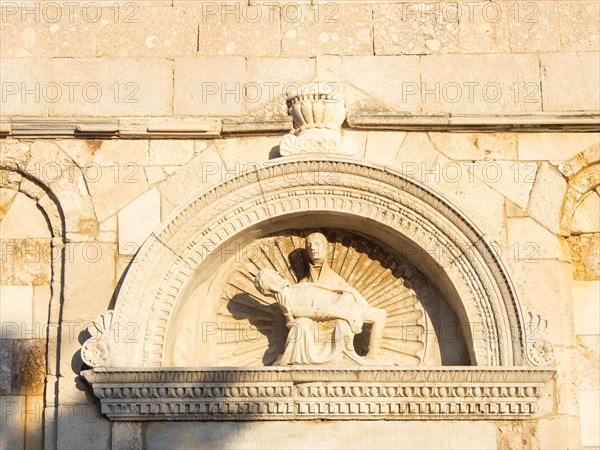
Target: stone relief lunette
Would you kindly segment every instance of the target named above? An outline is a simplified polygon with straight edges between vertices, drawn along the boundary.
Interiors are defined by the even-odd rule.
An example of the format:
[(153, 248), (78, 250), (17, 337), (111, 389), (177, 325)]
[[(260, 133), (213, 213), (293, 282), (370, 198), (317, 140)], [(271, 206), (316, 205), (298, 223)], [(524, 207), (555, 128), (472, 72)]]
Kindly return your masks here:
[[(345, 117), (345, 110), (341, 101), (330, 101), (339, 98), (339, 92), (327, 92), (321, 83), (314, 83), (304, 88), (299, 95), (289, 99), (288, 105), (290, 114), (294, 117), (294, 131), (289, 137), (293, 140), (301, 139), (302, 136), (321, 136), (330, 135), (330, 131), (338, 135), (342, 135), (341, 125), (344, 121)], [(400, 184), (406, 188), (407, 181), (387, 171), (383, 174), (379, 175), (378, 169), (363, 167), (359, 163), (341, 162), (335, 165), (340, 167), (335, 170), (341, 170), (344, 174), (344, 183), (350, 182), (352, 178), (346, 171), (352, 171), (352, 173), (361, 174), (365, 171), (369, 171), (370, 175), (368, 181), (359, 179), (352, 185), (352, 189), (358, 192), (363, 192), (370, 187), (366, 185), (362, 185), (369, 182), (376, 175), (381, 177), (380, 184), (389, 179), (393, 182), (400, 180)], [(156, 330), (148, 328), (146, 335), (149, 337), (156, 336), (156, 345), (147, 344), (145, 348), (152, 349), (150, 354), (145, 350), (143, 365), (160, 365), (160, 359), (164, 353), (164, 348), (162, 344), (164, 341), (164, 334), (157, 335)], [(547, 356), (552, 354), (550, 346), (552, 345), (545, 341), (543, 346), (541, 342), (536, 342), (538, 348), (538, 352), (526, 349), (524, 344), (522, 348), (516, 348), (517, 354), (522, 353), (529, 356), (529, 361), (534, 364), (547, 364)], [(104, 344), (100, 347), (96, 346), (95, 351), (96, 356), (100, 356), (100, 358), (94, 357), (87, 358), (91, 366), (101, 366), (104, 362), (112, 360), (111, 356), (114, 352), (110, 345), (107, 347)], [(342, 145), (340, 152), (340, 147), (334, 147), (312, 144), (305, 149), (309, 153), (347, 153)], [(124, 297), (118, 313), (122, 315), (125, 310), (129, 307), (131, 300), (127, 294), (138, 289), (138, 292), (145, 292), (145, 287), (135, 284), (132, 276), (132, 283), (129, 284), (136, 289), (126, 289), (124, 294), (119, 297)], [(93, 331), (98, 335), (83, 345), (85, 350), (90, 343), (102, 340), (103, 332), (96, 326)], [(166, 319), (159, 317), (148, 321), (148, 326), (160, 324), (162, 330), (166, 330), (163, 324)], [(402, 233), (410, 230), (404, 228), (404, 222), (400, 223), (394, 223), (394, 230), (399, 226), (398, 231)], [(284, 142), (286, 138), (284, 137), (281, 148), (281, 154), (292, 154), (292, 151), (286, 153)], [(224, 185), (217, 188), (224, 196), (227, 191), (228, 187)], [(164, 308), (158, 305), (152, 309), (160, 315)], [(492, 364), (498, 364), (497, 356), (491, 355), (494, 357), (488, 357)], [(171, 229), (178, 229), (178, 225), (175, 223), (168, 226), (166, 232)], [(394, 202), (402, 201), (403, 196), (399, 194), (394, 197)], [(490, 295), (494, 296), (493, 290), (488, 291), (486, 290), (482, 300), (485, 300), (485, 295)], [(398, 215), (390, 214), (386, 211), (385, 217), (395, 217)], [(167, 289), (160, 289), (157, 294), (160, 298), (161, 292), (167, 292)], [(544, 352), (544, 358), (539, 357), (539, 348)], [(237, 217), (230, 219), (241, 223), (243, 220)], [(461, 294), (461, 300), (464, 302), (470, 302), (468, 296), (463, 299)], [(236, 198), (235, 205), (239, 206), (240, 199)], [(466, 283), (457, 281), (457, 285), (463, 286)], [(372, 207), (373, 203), (365, 200), (365, 203)], [(287, 164), (302, 164), (302, 162), (291, 162)], [(406, 221), (408, 216), (403, 215), (402, 221)], [(471, 302), (466, 308), (472, 310)], [(488, 318), (490, 312), (486, 312), (484, 317)], [(417, 186), (415, 192), (421, 192)], [(331, 163), (319, 162), (320, 165)], [(515, 302), (509, 298), (508, 304), (510, 307), (510, 301)], [(226, 202), (223, 200), (218, 201), (222, 204)], [(219, 210), (215, 205), (212, 209)], [(88, 348), (87, 355), (91, 354)], [(266, 364), (272, 364), (274, 360)], [(473, 290), (474, 295), (478, 293)], [(161, 247), (158, 244), (154, 247)], [(420, 198), (425, 194), (420, 194)], [(471, 265), (471, 260), (467, 262)], [(378, 209), (376, 206), (373, 211)], [(237, 191), (231, 194), (237, 194)], [(436, 203), (441, 200), (435, 200)], [(519, 336), (513, 336), (513, 339)], [(406, 193), (409, 198), (411, 196)], [(465, 232), (463, 228), (461, 232)], [(506, 295), (510, 295), (509, 291)], [(141, 275), (136, 272), (136, 275)], [(444, 214), (439, 213), (440, 216)], [(475, 299), (480, 298), (476, 296)]]
[[(284, 353), (275, 361), (273, 365), (340, 363), (366, 365), (376, 365), (393, 364), (378, 356), (387, 312), (383, 309), (372, 307), (362, 295), (331, 269), (325, 261), (328, 241), (322, 233), (312, 233), (306, 239), (306, 248), (310, 262), (308, 276), (300, 283), (292, 285), (275, 270), (271, 268), (264, 268), (260, 270), (255, 279), (256, 286), (263, 294), (274, 297), (282, 310), (289, 330)], [(363, 322), (368, 322), (372, 324), (369, 343), (369, 351), (365, 357), (360, 357), (354, 350), (354, 336), (362, 332)], [(335, 324), (329, 336), (319, 336), (315, 321), (334, 321)]]

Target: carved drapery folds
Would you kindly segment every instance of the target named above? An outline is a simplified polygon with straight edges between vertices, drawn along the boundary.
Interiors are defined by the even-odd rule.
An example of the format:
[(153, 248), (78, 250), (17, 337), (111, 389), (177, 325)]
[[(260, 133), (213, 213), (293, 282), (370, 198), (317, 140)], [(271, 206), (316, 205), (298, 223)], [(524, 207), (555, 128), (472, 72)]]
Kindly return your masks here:
[[(208, 347), (216, 347), (219, 355), (216, 364), (226, 366), (250, 366), (271, 365), (284, 351), (286, 324), (281, 310), (273, 299), (258, 292), (253, 280), (260, 268), (273, 268), (292, 285), (307, 279), (309, 269), (305, 251), (305, 233), (294, 231), (257, 240), (242, 250), (241, 254), (246, 256), (233, 262), (218, 296), (215, 339)], [(325, 253), (327, 257), (324, 263), (348, 282), (349, 286), (362, 293), (370, 306), (386, 311), (387, 319), (380, 353), (383, 358), (393, 364), (404, 366), (420, 365), (423, 360), (427, 338), (425, 315), (422, 305), (412, 285), (418, 285), (424, 291), (426, 282), (413, 266), (404, 260), (400, 260), (374, 244), (356, 235), (338, 230), (327, 232), (329, 241)], [(327, 321), (321, 326), (316, 322), (311, 324), (308, 333), (296, 330), (296, 339), (306, 339), (310, 333), (310, 340), (325, 347), (333, 343), (334, 321)], [(366, 331), (355, 338), (354, 346), (361, 357), (367, 355)], [(231, 332), (237, 329), (248, 331), (239, 333)], [(357, 365), (356, 359), (349, 364)]]

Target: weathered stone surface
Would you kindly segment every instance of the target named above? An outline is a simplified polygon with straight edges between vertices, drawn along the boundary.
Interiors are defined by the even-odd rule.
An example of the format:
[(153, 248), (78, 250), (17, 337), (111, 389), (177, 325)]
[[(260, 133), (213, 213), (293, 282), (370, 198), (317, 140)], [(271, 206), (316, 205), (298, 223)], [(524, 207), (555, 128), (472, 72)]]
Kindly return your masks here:
[(101, 416), (94, 405), (64, 405), (59, 407), (58, 423), (57, 424), (58, 437), (57, 448), (84, 448), (92, 450), (109, 449), (110, 441), (110, 424), (107, 419)]
[[(15, 57), (19, 58), (58, 57), (96, 57), (98, 22), (95, 17), (97, 10), (81, 8), (79, 4), (73, 3), (71, 7), (65, 6), (61, 7), (60, 2), (53, 2), (49, 5), (36, 4), (25, 6), (25, 2), (4, 2), (2, 14), (2, 21), (3, 25), (0, 29), (0, 53), (7, 58)], [(110, 10), (106, 9), (99, 14), (108, 14)]]
[[(508, 52), (509, 48), (509, 9), (510, 3), (505, 2), (474, 3), (470, 4), (466, 3), (458, 3), (459, 7), (454, 9), (460, 14), (458, 20), (459, 24), (460, 50), (461, 53), (501, 53)], [(448, 7), (446, 14), (452, 16), (452, 9)]]
[(562, 204), (566, 189), (566, 182), (560, 173), (553, 167), (548, 164), (540, 164), (534, 185), (530, 195), (530, 201), (527, 210), (532, 217), (551, 231), (555, 233), (559, 232), (559, 227)]
[(453, 160), (490, 160), (507, 159), (512, 160), (516, 159), (517, 136), (513, 133), (429, 133), (429, 135), (440, 151)]
[[(82, 379), (78, 375), (83, 365), (79, 354), (75, 353), (72, 358), (70, 371), (62, 370), (63, 376), (58, 377), (58, 391), (59, 403), (67, 405), (87, 405), (94, 399), (90, 393), (86, 388)], [(61, 348), (72, 352), (73, 346), (70, 346), (71, 342), (67, 343), (62, 343)], [(80, 331), (78, 323), (77, 331)]]
[(570, 236), (568, 239), (571, 255), (573, 274), (574, 280), (595, 280), (600, 278), (600, 233), (593, 233), (574, 236)]
[[(541, 55), (543, 98), (544, 111), (595, 110), (600, 109), (600, 94), (596, 88), (600, 83), (600, 55), (596, 52), (585, 52), (580, 53), (554, 53)], [(569, 77), (564, 76), (565, 67), (569, 68)]]
[(421, 80), (413, 97), (417, 97), (421, 103), (421, 111), (465, 113), (471, 114), (477, 113), (541, 111), (541, 98), (538, 59), (531, 55), (517, 55), (495, 54), (493, 55), (433, 55), (421, 57)]
[[(82, 173), (65, 152), (52, 141), (37, 140), (30, 148), (31, 157), (26, 170), (42, 184), (50, 187), (57, 199), (52, 198), (42, 189), (43, 195), (38, 202), (47, 213), (51, 213), (57, 209), (56, 201), (59, 202), (63, 218), (50, 217), (50, 222), (56, 227), (62, 228), (63, 219), (67, 233), (78, 233), (92, 235), (97, 231), (97, 222), (89, 196), (84, 177), (86, 175), (98, 176), (97, 167), (92, 167), (92, 171)], [(32, 183), (36, 188), (41, 189), (38, 185)]]
[(12, 200), (10, 208), (0, 223), (0, 228), (2, 235), (2, 239), (24, 239), (49, 238), (51, 237), (47, 222), (41, 212), (38, 208), (36, 202), (23, 194), (19, 193)]
[(22, 413), (25, 407), (25, 397), (21, 396), (0, 396), (0, 410), (2, 414), (1, 418), (2, 422), (2, 433), (0, 433), (0, 448), (7, 449), (16, 449), (24, 448), (25, 442), (25, 423), (22, 419)]
[(142, 165), (147, 161), (148, 149), (148, 142), (143, 140), (62, 140), (57, 142), (57, 145), (68, 154), (84, 173), (88, 171), (94, 172), (100, 166), (109, 168), (113, 167), (112, 171), (117, 171), (117, 166), (124, 170), (126, 165)]
[(90, 166), (90, 169), (84, 172), (86, 179), (88, 189), (90, 193), (97, 219), (102, 222), (149, 188), (146, 179), (145, 174), (142, 169), (138, 164), (134, 163), (129, 165), (110, 167)]
[(32, 395), (41, 395), (44, 391), (45, 365), (46, 361), (45, 342), (43, 333), (39, 327), (37, 332), (31, 332), (30, 328), (25, 335), (28, 339), (13, 340), (12, 363), (12, 387), (11, 391), (13, 394)]
[(244, 94), (245, 62), (244, 58), (238, 57), (222, 58), (216, 57), (214, 58), (178, 58), (175, 62), (175, 80), (174, 111), (176, 115), (238, 115), (244, 111)]
[(338, 55), (316, 55), (316, 74), (317, 78), (324, 80), (331, 80), (335, 81), (340, 80), (341, 74), (341, 67), (343, 58)]
[[(575, 174), (598, 161), (599, 134), (590, 132), (599, 104), (598, 1), (584, 0), (460, 3), (461, 18), (453, 21), (452, 3), (309, 2), (263, 5), (259, 21), (251, 20), (257, 1), (193, 2), (174, 0), (130, 2), (123, 0), (102, 8), (103, 21), (88, 21), (76, 5), (74, 21), (5, 14), (16, 2), (3, 2), (0, 42), (3, 115), (0, 126), (0, 149), (2, 190), (0, 194), (0, 273), (2, 317), (3, 325), (0, 349), (0, 395), (40, 392), (45, 344), (18, 339), (44, 336), (44, 325), (63, 316), (61, 347), (50, 338), (49, 372), (59, 371), (59, 381), (49, 376), (45, 394), (50, 418), (55, 400), (61, 402), (61, 421), (46, 420), (45, 438), (50, 448), (237, 447), (575, 448), (598, 445), (599, 338), (598, 279), (600, 202), (596, 171)], [(547, 334), (555, 349), (557, 375), (544, 389), (541, 417), (528, 421), (461, 423), (439, 422), (395, 423), (367, 421), (357, 423), (187, 423), (147, 425), (105, 422), (77, 376), (82, 366), (80, 349), (86, 323), (119, 295), (115, 284), (128, 265), (131, 274), (139, 265), (122, 243), (132, 241), (137, 248), (152, 228), (195, 193), (226, 180), (257, 164), (276, 163), (278, 141), (289, 121), (251, 122), (257, 119), (287, 116), (280, 84), (316, 78), (338, 82), (351, 107), (362, 119), (344, 125), (359, 147), (357, 157), (412, 176), (445, 198), (499, 248), (508, 279), (514, 284), (524, 321), (548, 322)], [(39, 447), (41, 395), (3, 399), (1, 448)], [(139, 116), (251, 116), (215, 122), (213, 137), (227, 137), (218, 143), (170, 131), (160, 135), (147, 130), (150, 121)], [(355, 212), (318, 216), (310, 207), (308, 226), (353, 226), (361, 234), (383, 238), (385, 228), (364, 217), (349, 223)], [(231, 210), (225, 225), (232, 227), (244, 219), (237, 208), (255, 201), (257, 214), (277, 206), (257, 189), (228, 199)], [(158, 278), (143, 283), (132, 303), (131, 323), (135, 326), (147, 311), (160, 329), (164, 304), (134, 308)], [(245, 226), (258, 236), (275, 223), (302, 228), (302, 217), (292, 203), (311, 194), (301, 193), (288, 199), (294, 222), (262, 221), (251, 217)], [(50, 253), (48, 225), (29, 194), (52, 222), (56, 246), (66, 239), (64, 282), (55, 255)], [(473, 280), (451, 277), (440, 296), (458, 289), (457, 304)], [(426, 246), (445, 223), (443, 219), (414, 239)], [(363, 212), (379, 204), (365, 201), (360, 189), (350, 201)], [(198, 117), (157, 121), (201, 127)], [(26, 1), (27, 5), (52, 13), (53, 3)], [(349, 199), (336, 193), (349, 185), (335, 185), (328, 191), (336, 202)], [(76, 116), (119, 119), (90, 119), (76, 132)], [(433, 281), (445, 283), (432, 266), (423, 263)], [(202, 239), (229, 239), (226, 228)], [(199, 272), (188, 286), (200, 285), (209, 270)], [(430, 130), (475, 131), (468, 134), (422, 133)], [(360, 180), (371, 189), (379, 188), (380, 178)], [(5, 171), (4, 166), (26, 168), (27, 176)], [(264, 133), (262, 137), (228, 139), (235, 134)], [(162, 335), (158, 332), (146, 343), (151, 352)], [(89, 129), (114, 130), (98, 139)], [(387, 218), (397, 213), (392, 207), (376, 211)], [(287, 185), (271, 194), (283, 195), (297, 187)], [(557, 131), (564, 126), (589, 131), (572, 133)], [(378, 118), (367, 110), (397, 112)], [(41, 139), (64, 130), (60, 141)], [(103, 90), (100, 99), (94, 99), (96, 83)], [(428, 203), (432, 215), (444, 207)], [(51, 123), (52, 115), (66, 118), (62, 123)], [(193, 299), (209, 298), (199, 288)], [(567, 178), (571, 193), (563, 203)], [(389, 229), (402, 227), (407, 214)], [(120, 18), (107, 16), (119, 6)], [(569, 219), (559, 230), (560, 214)], [(315, 183), (309, 189), (322, 190), (326, 185)], [(177, 289), (178, 275), (168, 287)], [(269, 188), (268, 176), (259, 187)]]
[(382, 55), (447, 53), (458, 52), (459, 43), (459, 11), (456, 3), (418, 3), (406, 3), (375, 5), (373, 11), (374, 33), (374, 44), (375, 54)]
[(529, 217), (529, 216), (525, 210), (510, 200), (506, 198), (505, 205), (506, 217), (509, 218), (514, 218)]
[(228, 2), (216, 3), (206, 3), (200, 8), (193, 8), (199, 27), (198, 51), (201, 56), (244, 56), (248, 57), (263, 56), (279, 56), (281, 47), (281, 19), (280, 12), (274, 3), (258, 3), (250, 5), (242, 3)]
[(557, 163), (562, 162), (570, 158), (600, 142), (600, 134), (596, 133), (562, 133), (558, 134), (550, 133), (518, 133), (518, 158), (521, 160), (533, 161), (531, 160), (548, 160)]
[[(576, 362), (578, 383), (577, 385), (581, 390), (592, 391), (600, 389), (600, 379), (598, 376), (600, 369), (600, 336), (596, 335), (577, 335), (577, 347), (578, 353)], [(577, 309), (575, 309), (575, 317), (577, 321)], [(576, 322), (576, 334), (578, 331), (578, 326)], [(578, 292), (574, 292), (575, 299)], [(591, 319), (592, 322), (596, 319)]]
[(44, 98), (55, 94), (46, 91), (53, 87), (48, 84), (52, 78), (51, 63), (49, 59), (10, 59), (3, 56), (0, 80), (2, 84), (3, 96), (2, 103), (3, 115), (12, 116), (47, 116), (51, 106)]
[(211, 146), (204, 150), (187, 165), (172, 172), (167, 180), (159, 184), (159, 190), (161, 194), (161, 208), (162, 218), (165, 218), (172, 210), (177, 205), (181, 204), (190, 197), (192, 192), (198, 192), (220, 182), (226, 181), (226, 173), (225, 166), (215, 147)]
[(144, 444), (143, 442), (142, 425), (141, 423), (131, 422), (112, 422), (111, 439), (112, 437), (111, 445), (111, 449), (116, 450), (136, 450), (142, 448)]
[(561, 43), (564, 50), (569, 51), (589, 51), (600, 50), (600, 26), (597, 21), (591, 19), (600, 15), (600, 4), (595, 1), (587, 1), (558, 1), (558, 6), (559, 20), (561, 36)]
[(154, 185), (154, 184), (162, 182), (166, 178), (166, 174), (162, 167), (146, 167), (145, 172), (147, 181), (150, 186)]
[[(51, 367), (51, 370), (57, 373), (56, 382), (56, 389), (59, 399), (59, 404), (65, 403), (70, 404), (74, 403), (79, 404), (88, 403), (90, 397), (86, 398), (83, 386), (79, 380), (78, 374), (85, 367), (81, 357), (81, 348), (80, 339), (84, 339), (89, 335), (86, 331), (86, 327), (90, 323), (90, 319), (73, 319), (70, 316), (63, 321), (68, 328), (60, 341), (60, 347), (55, 350), (62, 355), (69, 355), (69, 358), (60, 358), (58, 368)], [(91, 307), (88, 312), (93, 312)]]
[(246, 89), (246, 110), (268, 116), (287, 116), (287, 108), (285, 102), (285, 98), (288, 92), (296, 93), (300, 91), (302, 83), (310, 81), (315, 75), (315, 64), (314, 59), (302, 58), (275, 59), (271, 58), (251, 58), (247, 60)]
[(13, 340), (2, 337), (0, 340), (0, 397), (11, 395), (12, 377), (12, 358)]
[(34, 285), (33, 302), (33, 323), (42, 331), (38, 337), (42, 338), (46, 337), (49, 317), (49, 309), (52, 293), (50, 285)]
[[(439, 180), (444, 169), (438, 170), (441, 166), (435, 164), (440, 154), (429, 139), (427, 133), (407, 133), (403, 140), (394, 160), (392, 166), (406, 175), (414, 178), (422, 183), (426, 183), (428, 178)], [(436, 170), (430, 171), (435, 168)]]
[(591, 281), (573, 281), (574, 318), (575, 332), (578, 335), (600, 335), (600, 303), (599, 299), (600, 293), (600, 281), (596, 280)]
[[(559, 261), (550, 259), (538, 259), (533, 261), (523, 258), (519, 261), (509, 257), (504, 259), (508, 261), (514, 286), (524, 306), (529, 311), (539, 311), (539, 298), (544, 298), (549, 304), (558, 304), (564, 298), (570, 298), (570, 293), (563, 293), (567, 286), (569, 273), (562, 274), (564, 268), (568, 269), (568, 265)], [(565, 339), (565, 335), (572, 336), (572, 323), (565, 310), (560, 308), (549, 308), (539, 312), (548, 323), (546, 330), (541, 326), (537, 326), (535, 321), (530, 321), (530, 328), (528, 332), (528, 339), (539, 339), (545, 332), (550, 342), (560, 342)]]
[(23, 339), (27, 337), (27, 332), (34, 329), (33, 322), (33, 288), (30, 286), (8, 286), (2, 285), (0, 289), (2, 301), (0, 303), (2, 327), (2, 339)]
[(132, 254), (136, 253), (150, 233), (160, 224), (161, 217), (160, 208), (160, 195), (157, 189), (151, 189), (134, 200), (118, 213), (119, 254)]
[(155, 58), (164, 58), (195, 55), (197, 48), (197, 25), (194, 15), (194, 11), (190, 9), (174, 7), (140, 7), (134, 3), (124, 5), (119, 20), (115, 20), (114, 14), (118, 11), (114, 8), (101, 10), (105, 14), (113, 13), (113, 20), (100, 21), (97, 39), (98, 56), (104, 57)]
[(524, 218), (513, 218), (507, 220), (507, 249), (509, 258), (514, 261), (529, 263), (534, 267), (537, 262), (541, 259), (559, 259), (561, 255), (561, 247), (557, 236), (530, 218), (522, 217)]
[(571, 178), (579, 172), (595, 162), (600, 160), (600, 141), (599, 143), (595, 143), (581, 152), (569, 159), (560, 163), (557, 167), (560, 172), (567, 178)]
[(161, 166), (165, 165), (170, 166), (175, 166), (182, 165), (190, 161), (194, 154), (194, 144), (192, 141), (172, 140), (155, 140), (150, 141), (149, 158), (150, 165), (157, 165)]
[(569, 429), (574, 425), (568, 421), (568, 417), (564, 415), (560, 415), (550, 418), (540, 420), (532, 430), (532, 447), (541, 449), (556, 450), (562, 449), (568, 447), (573, 437), (577, 435)]
[[(504, 207), (504, 197), (475, 177), (471, 183), (469, 173), (464, 166), (440, 155), (436, 160), (429, 172), (423, 167), (421, 170), (422, 182), (438, 191), (444, 193), (444, 197), (454, 204), (460, 205), (460, 209), (474, 221), (477, 227), (486, 230), (486, 240), (496, 246), (504, 242), (506, 238), (506, 230), (503, 223)], [(486, 198), (486, 209), (481, 208), (481, 198)], [(399, 155), (403, 154), (401, 149)]]
[(63, 312), (63, 319), (76, 321), (81, 320), (87, 321), (105, 309), (109, 302), (114, 289), (115, 277), (115, 248), (114, 244), (94, 243), (75, 243), (66, 244), (66, 255), (67, 263), (65, 267), (65, 301)]
[(0, 224), (12, 205), (18, 193), (17, 190), (0, 188)]
[(558, 51), (560, 48), (560, 42), (557, 5), (557, 1), (530, 2), (524, 1), (517, 1), (508, 3), (511, 13), (509, 22), (511, 51), (516, 52), (543, 52)]
[(373, 51), (372, 24), (372, 13), (370, 5), (359, 5), (335, 3), (321, 3), (313, 5), (299, 4), (286, 4), (282, 9), (281, 21), (282, 43), (282, 56), (286, 57), (295, 56), (313, 56), (323, 54), (354, 55), (371, 55)]
[(538, 167), (536, 163), (530, 162), (525, 163), (510, 161), (475, 161), (471, 163), (465, 163), (466, 168), (478, 178), (512, 202), (522, 209), (526, 208), (534, 182)]
[(530, 428), (529, 424), (514, 422), (507, 422), (498, 426), (498, 433), (497, 437), (498, 441), (497, 449), (502, 450), (506, 450), (525, 449), (530, 448), (531, 444), (530, 439)]
[(50, 265), (53, 258), (53, 254), (49, 238), (35, 239), (13, 239), (9, 238), (0, 240), (0, 266), (2, 270), (0, 274), (0, 278), (3, 284), (18, 285), (47, 285), (50, 281), (51, 272)]
[(215, 146), (220, 156), (220, 159), (224, 162), (224, 166), (219, 167), (219, 171), (224, 179), (228, 177), (238, 176), (246, 171), (251, 170), (262, 165), (266, 161), (268, 161), (270, 155), (279, 144), (280, 139), (277, 137), (258, 137), (254, 138), (234, 138), (217, 141)]
[(570, 229), (572, 234), (577, 234), (592, 233), (600, 231), (600, 194), (595, 191), (590, 191), (585, 196), (577, 208), (573, 216)]
[[(357, 428), (356, 424), (341, 422), (315, 423), (295, 423), (292, 430), (288, 424), (273, 422), (259, 422), (250, 424), (242, 430), (233, 423), (150, 423), (145, 434), (145, 441), (149, 450), (162, 449), (205, 448), (224, 447), (234, 449), (247, 448), (249, 443), (253, 446), (269, 449), (284, 448), (313, 448), (317, 447), (334, 448), (357, 447), (364, 448), (403, 448), (410, 449), (443, 448), (462, 448), (467, 449), (494, 448), (496, 444), (496, 430), (492, 424), (479, 422), (384, 422), (373, 422)], [(370, 431), (365, 433), (365, 427)]]
[[(412, 93), (415, 86), (419, 85), (419, 58), (415, 56), (390, 56), (384, 57), (370, 56), (362, 57), (344, 57), (342, 65), (342, 76), (346, 81), (346, 101), (349, 110), (363, 109), (372, 110), (383, 110), (391, 108), (402, 111), (411, 111), (418, 110), (420, 106), (420, 97)], [(370, 67), (369, 71), (365, 71), (365, 67)]]
[(580, 412), (581, 418), (582, 445), (588, 447), (595, 447), (600, 445), (600, 433), (597, 425), (600, 421), (600, 390), (593, 391), (579, 391)]
[(400, 132), (369, 132), (367, 137), (366, 148), (364, 157), (366, 160), (385, 165), (393, 163), (400, 148), (407, 135), (406, 133)]
[(114, 59), (108, 66), (102, 59), (70, 58), (60, 59), (50, 61), (52, 78), (47, 78), (45, 82), (58, 80), (59, 90), (49, 91), (47, 98), (53, 102), (47, 100), (41, 104), (47, 104), (50, 114), (56, 116), (125, 116), (130, 115), (151, 116), (171, 114), (172, 82), (172, 68), (170, 60), (150, 60)]
[(26, 397), (26, 409), (25, 413), (26, 429), (26, 444), (28, 448), (40, 449), (43, 448), (44, 437), (43, 434), (43, 423), (44, 397), (41, 395), (31, 395)]

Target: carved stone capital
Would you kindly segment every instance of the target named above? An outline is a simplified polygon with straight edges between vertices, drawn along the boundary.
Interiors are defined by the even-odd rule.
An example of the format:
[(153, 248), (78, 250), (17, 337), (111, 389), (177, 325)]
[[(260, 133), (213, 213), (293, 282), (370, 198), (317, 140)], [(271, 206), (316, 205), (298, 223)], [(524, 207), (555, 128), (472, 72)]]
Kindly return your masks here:
[(280, 146), (280, 154), (284, 156), (308, 153), (327, 153), (347, 155), (353, 155), (357, 153), (357, 146), (349, 137), (342, 135), (342, 125), (346, 118), (346, 111), (343, 97), (340, 93), (338, 85), (334, 83), (315, 82), (302, 87), (299, 92), (294, 93), (288, 97), (287, 102), (289, 115), (293, 118), (293, 132), (283, 137)]

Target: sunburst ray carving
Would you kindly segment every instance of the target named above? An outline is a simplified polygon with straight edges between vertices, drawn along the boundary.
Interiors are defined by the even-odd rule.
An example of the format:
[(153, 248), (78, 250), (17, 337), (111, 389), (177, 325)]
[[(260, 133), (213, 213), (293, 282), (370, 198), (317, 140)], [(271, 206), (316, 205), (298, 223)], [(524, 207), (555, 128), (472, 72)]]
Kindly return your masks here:
[[(283, 351), (287, 334), (284, 317), (274, 300), (259, 293), (254, 285), (254, 278), (260, 269), (268, 267), (275, 269), (292, 284), (299, 282), (307, 275), (308, 263), (304, 249), (306, 232), (291, 231), (258, 240), (249, 245), (241, 252), (241, 256), (234, 264), (228, 281), (223, 288), (217, 304), (217, 320), (220, 330), (217, 346), (219, 364), (223, 366), (259, 366), (272, 364)], [(398, 365), (419, 365), (423, 359), (426, 339), (426, 321), (423, 307), (411, 285), (411, 281), (422, 282), (420, 273), (406, 261), (357, 235), (339, 230), (322, 230), (329, 240), (328, 259), (331, 268), (362, 294), (371, 306), (386, 309), (387, 317), (381, 352), (384, 357)], [(363, 355), (367, 352), (369, 328), (365, 325), (361, 334), (355, 337), (356, 352)]]

